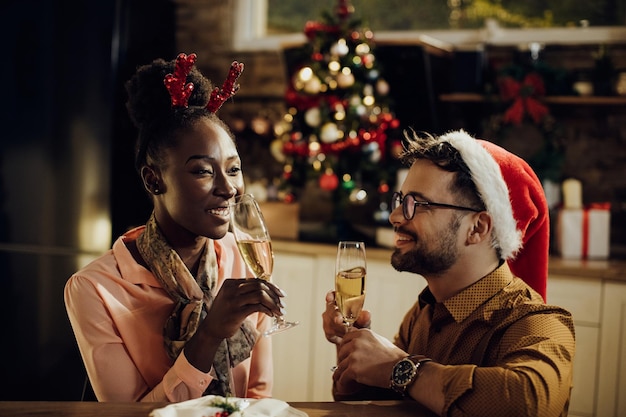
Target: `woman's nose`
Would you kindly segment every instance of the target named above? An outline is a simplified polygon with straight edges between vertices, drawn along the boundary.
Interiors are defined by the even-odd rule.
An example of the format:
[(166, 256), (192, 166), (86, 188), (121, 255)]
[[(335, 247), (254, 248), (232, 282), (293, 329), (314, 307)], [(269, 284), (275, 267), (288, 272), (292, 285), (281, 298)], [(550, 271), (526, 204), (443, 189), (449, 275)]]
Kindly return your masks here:
[(220, 195), (228, 197), (234, 197), (237, 193), (238, 188), (234, 181), (231, 180), (228, 176), (224, 175), (220, 175), (218, 180), (216, 178), (215, 188), (215, 192)]

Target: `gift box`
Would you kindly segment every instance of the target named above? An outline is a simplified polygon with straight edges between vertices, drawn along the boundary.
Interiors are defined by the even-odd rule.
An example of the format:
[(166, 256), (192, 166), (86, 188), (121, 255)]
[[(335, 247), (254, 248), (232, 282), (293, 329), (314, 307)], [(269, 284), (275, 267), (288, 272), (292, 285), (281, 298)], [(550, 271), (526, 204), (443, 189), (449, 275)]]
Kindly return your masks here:
[(595, 203), (579, 209), (566, 208), (557, 210), (556, 241), (557, 250), (563, 258), (578, 259), (607, 259), (610, 251), (610, 203)]

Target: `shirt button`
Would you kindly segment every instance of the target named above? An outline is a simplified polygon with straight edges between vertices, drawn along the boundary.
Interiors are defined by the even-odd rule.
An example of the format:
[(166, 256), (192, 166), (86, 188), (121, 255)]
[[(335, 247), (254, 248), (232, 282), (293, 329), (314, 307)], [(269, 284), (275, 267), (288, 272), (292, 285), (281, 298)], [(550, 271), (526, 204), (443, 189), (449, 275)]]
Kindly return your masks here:
[(208, 382), (204, 379), (202, 379), (199, 381), (199, 385), (201, 386), (205, 386), (207, 383)]

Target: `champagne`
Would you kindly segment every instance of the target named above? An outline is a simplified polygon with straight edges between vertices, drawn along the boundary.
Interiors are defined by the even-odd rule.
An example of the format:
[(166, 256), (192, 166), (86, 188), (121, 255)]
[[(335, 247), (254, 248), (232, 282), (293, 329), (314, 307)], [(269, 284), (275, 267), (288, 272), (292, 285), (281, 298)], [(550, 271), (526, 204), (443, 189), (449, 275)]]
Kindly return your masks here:
[(336, 302), (344, 318), (344, 322), (348, 324), (354, 323), (363, 307), (365, 296), (365, 287), (366, 271), (364, 267), (356, 267), (349, 270), (338, 272), (336, 276), (335, 290)]
[(271, 245), (271, 241), (267, 240), (263, 241), (249, 240), (242, 240), (237, 242), (238, 247), (245, 262), (256, 276), (261, 279), (268, 280), (270, 279), (273, 269), (273, 254)]

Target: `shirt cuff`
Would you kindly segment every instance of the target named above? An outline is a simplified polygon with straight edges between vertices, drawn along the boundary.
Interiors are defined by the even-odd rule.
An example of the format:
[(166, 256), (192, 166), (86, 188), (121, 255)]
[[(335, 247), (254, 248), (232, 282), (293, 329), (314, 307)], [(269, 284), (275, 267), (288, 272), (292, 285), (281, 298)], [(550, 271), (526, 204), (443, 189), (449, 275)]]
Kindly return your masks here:
[[(214, 378), (212, 376), (213, 368), (206, 373), (199, 370), (189, 363), (188, 359), (186, 358), (184, 349), (183, 349), (176, 360), (172, 368), (178, 380), (184, 384), (187, 387), (192, 398), (200, 397), (205, 391)], [(168, 387), (168, 390), (175, 390), (176, 382)]]
[(443, 385), (443, 392), (445, 393), (444, 404), (442, 415), (447, 415), (450, 408), (462, 395), (473, 387), (473, 375), (477, 365), (446, 365), (442, 371)]

